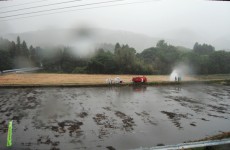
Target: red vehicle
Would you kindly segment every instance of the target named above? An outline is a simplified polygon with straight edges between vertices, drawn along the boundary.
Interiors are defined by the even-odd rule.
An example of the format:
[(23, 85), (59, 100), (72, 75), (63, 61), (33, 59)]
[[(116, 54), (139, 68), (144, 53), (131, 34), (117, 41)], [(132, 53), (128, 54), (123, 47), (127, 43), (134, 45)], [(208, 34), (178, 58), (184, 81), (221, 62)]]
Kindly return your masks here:
[(136, 77), (133, 77), (132, 80), (133, 82), (138, 83), (143, 83), (147, 82), (147, 78), (145, 76), (141, 77), (140, 76)]

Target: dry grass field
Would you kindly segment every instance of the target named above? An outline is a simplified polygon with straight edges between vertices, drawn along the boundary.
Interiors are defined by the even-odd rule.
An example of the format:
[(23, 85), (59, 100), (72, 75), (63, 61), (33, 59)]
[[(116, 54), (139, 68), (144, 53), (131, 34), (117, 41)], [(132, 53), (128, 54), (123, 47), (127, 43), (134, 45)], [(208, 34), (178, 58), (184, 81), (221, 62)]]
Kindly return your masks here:
[[(9, 74), (1, 75), (0, 78), (0, 86), (9, 85), (32, 85), (30, 86), (37, 85), (97, 85), (104, 84), (106, 83), (106, 79), (110, 78), (114, 79), (116, 77), (120, 77), (124, 82), (125, 83), (131, 83), (131, 79), (136, 76), (138, 75), (117, 75), (87, 74), (59, 74), (39, 73), (25, 73), (21, 74)], [(205, 80), (212, 79), (210, 80), (217, 79), (225, 79), (228, 77), (226, 76), (208, 76), (210, 77), (204, 76), (198, 76), (196, 77), (186, 77), (182, 80), (184, 81)], [(169, 76), (165, 75), (147, 75), (148, 82), (165, 82), (169, 81)]]
[[(106, 83), (106, 79), (110, 78), (114, 79), (116, 77), (120, 77), (124, 82), (125, 83), (130, 83), (132, 78), (136, 76), (137, 75), (104, 75), (92, 74), (94, 75), (86, 74), (52, 74), (44, 73), (34, 74), (30, 73), (32, 74), (8, 74), (0, 76), (0, 85), (67, 85), (71, 84), (82, 85), (88, 84), (86, 85), (97, 84), (104, 84)], [(150, 76), (146, 76), (148, 80), (148, 82), (156, 82), (169, 81), (169, 76), (163, 75), (148, 75)], [(186, 77), (185, 80), (195, 80), (194, 78), (190, 77)]]

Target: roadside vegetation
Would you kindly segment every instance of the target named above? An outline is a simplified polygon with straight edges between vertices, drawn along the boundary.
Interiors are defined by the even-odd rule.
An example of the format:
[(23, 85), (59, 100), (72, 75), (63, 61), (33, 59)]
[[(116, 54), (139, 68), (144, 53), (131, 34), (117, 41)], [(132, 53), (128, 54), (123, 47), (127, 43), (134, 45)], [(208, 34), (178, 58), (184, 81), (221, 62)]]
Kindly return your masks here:
[(142, 51), (141, 53), (137, 53), (136, 50), (128, 45), (121, 45), (118, 43), (114, 46), (114, 50), (109, 50), (101, 48), (96, 50), (94, 54), (84, 57), (74, 55), (71, 47), (56, 47), (51, 50), (45, 48), (29, 46), (27, 45), (26, 41), (21, 41), (20, 37), (18, 37), (16, 42), (1, 38), (0, 39), (0, 71), (11, 69), (26, 67), (38, 67), (42, 66), (44, 68), (41, 72), (48, 73), (67, 73), (102, 74), (169, 74), (173, 70), (175, 66), (182, 63), (187, 65), (192, 71), (190, 72), (202, 75), (213, 74), (230, 74), (230, 52), (222, 50), (216, 51), (212, 45), (195, 43), (193, 49), (183, 48), (185, 47), (179, 47), (168, 44), (163, 40), (160, 40), (155, 47), (151, 47)]
[[(192, 142), (197, 142), (213, 140), (219, 140), (223, 139), (230, 138), (230, 132), (223, 132), (223, 133), (216, 135), (204, 138), (205, 139), (202, 139), (194, 141)], [(187, 149), (188, 150), (228, 150), (230, 146), (230, 144), (223, 144), (225, 145), (210, 146), (197, 148)]]

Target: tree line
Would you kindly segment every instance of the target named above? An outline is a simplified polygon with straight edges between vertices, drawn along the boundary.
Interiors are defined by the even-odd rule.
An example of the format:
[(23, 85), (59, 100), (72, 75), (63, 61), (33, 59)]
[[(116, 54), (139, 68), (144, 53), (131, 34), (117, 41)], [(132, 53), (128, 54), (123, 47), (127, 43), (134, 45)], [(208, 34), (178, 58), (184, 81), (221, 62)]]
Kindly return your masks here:
[(16, 42), (1, 38), (0, 39), (0, 71), (26, 67), (43, 67), (42, 72), (63, 73), (78, 73), (101, 74), (169, 74), (177, 64), (182, 63), (186, 64), (194, 70), (198, 74), (226, 74), (230, 73), (230, 52), (222, 50), (216, 51), (212, 45), (195, 43), (193, 49), (190, 49), (171, 45), (162, 40), (158, 41), (155, 47), (151, 47), (142, 51), (141, 53), (137, 53), (135, 49), (127, 45), (116, 44), (113, 51), (101, 48), (96, 50), (95, 53), (87, 57), (83, 57), (74, 55), (71, 47), (58, 47), (51, 50), (39, 47), (34, 47), (32, 46), (28, 47), (26, 41), (22, 41), (18, 36)]

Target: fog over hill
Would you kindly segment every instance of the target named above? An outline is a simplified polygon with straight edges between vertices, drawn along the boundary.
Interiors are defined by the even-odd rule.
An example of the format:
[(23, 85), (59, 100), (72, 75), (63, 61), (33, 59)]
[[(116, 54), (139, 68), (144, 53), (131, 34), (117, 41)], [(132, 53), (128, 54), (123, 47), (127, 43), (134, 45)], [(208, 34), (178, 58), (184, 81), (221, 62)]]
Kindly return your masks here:
[(118, 41), (121, 44), (127, 44), (132, 47), (133, 47), (139, 52), (140, 52), (147, 48), (155, 46), (159, 40), (164, 39), (168, 43), (172, 45), (185, 47), (189, 48), (193, 48), (195, 42), (211, 44), (218, 50), (230, 50), (230, 39), (228, 35), (219, 38), (214, 40), (208, 40), (210, 41), (205, 40), (205, 34), (197, 34), (191, 31), (182, 29), (180, 30), (175, 30), (172, 32), (168, 32), (162, 33), (162, 36), (152, 37), (142, 34), (119, 30), (113, 30), (97, 28), (91, 29), (84, 28), (78, 29), (50, 28), (40, 30), (21, 33), (17, 33), (7, 34), (2, 37), (15, 41), (17, 36), (21, 36), (21, 40), (25, 40), (29, 45), (45, 47), (48, 46), (72, 46), (72, 42), (76, 40), (86, 40), (91, 42), (97, 49), (101, 45), (105, 46), (105, 43), (110, 45), (106, 47), (111, 47), (111, 44), (115, 45)]

